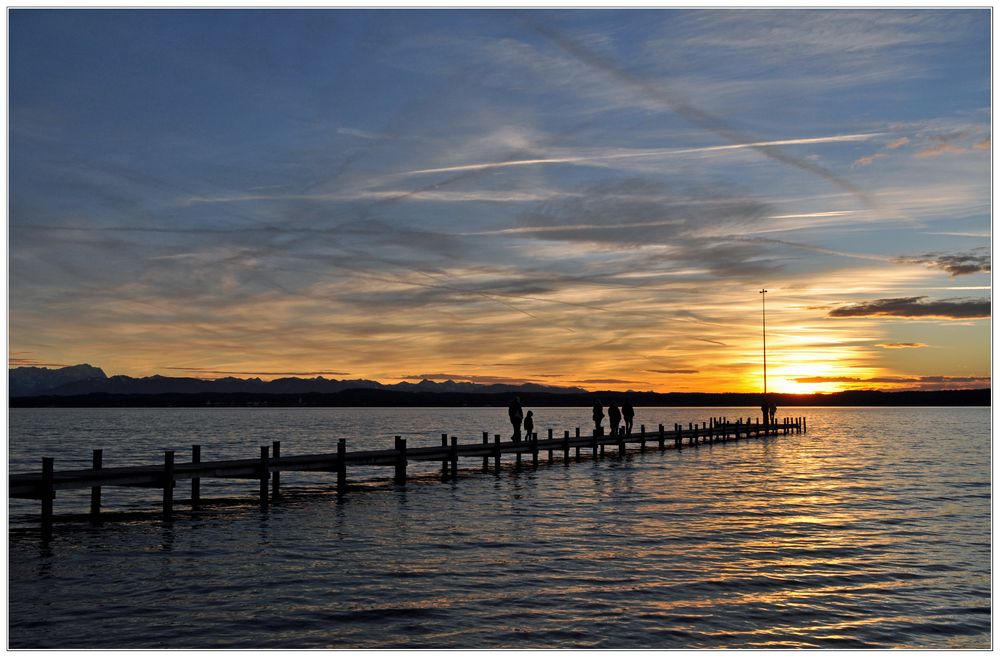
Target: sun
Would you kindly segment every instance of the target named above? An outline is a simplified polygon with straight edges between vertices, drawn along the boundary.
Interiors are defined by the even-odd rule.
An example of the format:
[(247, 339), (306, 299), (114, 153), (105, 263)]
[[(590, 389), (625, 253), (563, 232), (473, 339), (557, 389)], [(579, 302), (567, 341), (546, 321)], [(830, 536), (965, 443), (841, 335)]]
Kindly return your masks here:
[(834, 387), (830, 382), (800, 382), (790, 378), (779, 377), (769, 389), (776, 393), (803, 394), (826, 393), (836, 392), (840, 389)]

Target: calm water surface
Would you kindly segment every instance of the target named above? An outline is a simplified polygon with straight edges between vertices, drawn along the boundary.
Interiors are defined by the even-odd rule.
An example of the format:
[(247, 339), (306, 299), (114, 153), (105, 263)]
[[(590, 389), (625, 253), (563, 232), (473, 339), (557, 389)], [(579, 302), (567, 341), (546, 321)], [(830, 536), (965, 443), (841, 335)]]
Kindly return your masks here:
[[(438, 482), (432, 465), (411, 464), (412, 479), (404, 488), (389, 484), (390, 469), (349, 470), (355, 487), (338, 503), (329, 474), (282, 474), (286, 497), (264, 514), (255, 506), (256, 481), (202, 481), (202, 495), (224, 501), (192, 516), (179, 503), (174, 523), (127, 516), (94, 529), (79, 523), (59, 524), (52, 543), (42, 544), (37, 531), (37, 502), (9, 502), (9, 647), (82, 648), (330, 647), (335, 648), (694, 648), (863, 647), (990, 648), (990, 420), (988, 408), (798, 408), (786, 412), (809, 417), (808, 434), (615, 457), (521, 468), (483, 475), (470, 459), (457, 482)], [(348, 449), (392, 447), (392, 435), (404, 435), (410, 445), (436, 444), (442, 432), (479, 442), (482, 431), (509, 432), (503, 409), (10, 409), (9, 470), (38, 471), (41, 456), (56, 456), (56, 468), (89, 467), (91, 448), (103, 448), (105, 466), (162, 462), (162, 449), (176, 449), (179, 462), (199, 442), (204, 460), (254, 457), (260, 446), (281, 439), (283, 455), (334, 450), (337, 437), (349, 437)], [(701, 421), (713, 415), (750, 416), (751, 409), (642, 409), (637, 409), (636, 426)], [(104, 489), (104, 503), (110, 511), (154, 510), (158, 491)], [(535, 409), (538, 432), (588, 426), (589, 409)], [(60, 491), (56, 514), (86, 510), (88, 494)]]

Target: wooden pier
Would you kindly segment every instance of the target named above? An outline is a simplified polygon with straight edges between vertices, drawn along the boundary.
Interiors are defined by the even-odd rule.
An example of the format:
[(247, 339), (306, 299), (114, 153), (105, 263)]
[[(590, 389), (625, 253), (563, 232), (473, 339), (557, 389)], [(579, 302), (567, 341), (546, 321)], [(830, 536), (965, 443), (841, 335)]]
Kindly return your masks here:
[(693, 448), (703, 444), (805, 432), (806, 418), (785, 418), (775, 424), (764, 424), (758, 419), (739, 419), (713, 418), (701, 424), (675, 425), (670, 430), (661, 425), (649, 432), (644, 425), (630, 435), (581, 434), (577, 427), (573, 436), (566, 430), (561, 437), (554, 437), (551, 428), (543, 440), (536, 433), (519, 441), (501, 441), (500, 434), (483, 433), (481, 443), (458, 443), (457, 437), (442, 434), (440, 446), (408, 448), (405, 438), (396, 435), (392, 449), (346, 452), (346, 439), (338, 439), (337, 452), (291, 456), (281, 455), (279, 441), (261, 448), (256, 458), (207, 462), (201, 460), (201, 445), (192, 446), (191, 462), (176, 462), (174, 451), (165, 451), (162, 464), (108, 468), (103, 465), (103, 450), (94, 450), (92, 469), (56, 472), (53, 457), (43, 457), (41, 472), (9, 475), (9, 497), (41, 501), (41, 522), (43, 534), (51, 534), (53, 518), (53, 503), (58, 491), (90, 488), (90, 520), (97, 523), (101, 512), (101, 492), (103, 487), (137, 487), (162, 489), (162, 514), (167, 521), (172, 517), (175, 489), (179, 481), (190, 480), (190, 508), (198, 509), (200, 502), (200, 481), (207, 478), (259, 480), (259, 505), (265, 510), (280, 494), (280, 472), (299, 471), (336, 473), (337, 492), (342, 495), (347, 489), (347, 470), (349, 466), (392, 466), (396, 484), (406, 483), (408, 462), (440, 462), (442, 479), (457, 479), (459, 459), (481, 459), (481, 470), (499, 473), (502, 455), (513, 454), (518, 467), (526, 455), (534, 467), (538, 465), (540, 453), (547, 452), (547, 462), (551, 465), (559, 452), (564, 464), (569, 465), (571, 450), (575, 450), (575, 460), (581, 459), (581, 450), (589, 450), (594, 460), (604, 455), (607, 447), (612, 446), (621, 457), (631, 445), (642, 451), (654, 447), (659, 450)]

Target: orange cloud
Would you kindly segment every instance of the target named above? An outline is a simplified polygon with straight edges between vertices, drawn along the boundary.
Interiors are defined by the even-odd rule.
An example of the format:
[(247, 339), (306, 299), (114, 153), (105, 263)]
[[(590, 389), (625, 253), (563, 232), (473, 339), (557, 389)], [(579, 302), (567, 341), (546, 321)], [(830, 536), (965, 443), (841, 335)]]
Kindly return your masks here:
[(859, 166), (867, 166), (873, 163), (878, 158), (884, 157), (884, 153), (874, 153), (874, 154), (867, 156), (862, 157), (857, 159), (853, 164)]
[(927, 147), (916, 153), (917, 157), (935, 157), (948, 154), (959, 154), (964, 152), (967, 150), (962, 147), (947, 143), (944, 143), (936, 146)]

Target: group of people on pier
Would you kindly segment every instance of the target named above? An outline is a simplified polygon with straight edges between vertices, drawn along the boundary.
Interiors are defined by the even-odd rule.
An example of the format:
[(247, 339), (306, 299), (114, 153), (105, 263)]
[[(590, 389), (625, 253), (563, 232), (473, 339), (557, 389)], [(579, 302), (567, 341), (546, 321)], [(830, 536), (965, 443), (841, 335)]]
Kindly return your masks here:
[[(611, 436), (617, 436), (621, 434), (631, 436), (635, 414), (634, 409), (627, 398), (619, 407), (613, 403), (608, 407), (607, 415), (611, 428)], [(513, 431), (511, 439), (516, 442), (521, 440), (523, 424), (524, 435), (530, 440), (534, 430), (533, 412), (529, 410), (525, 415), (519, 397), (514, 397), (508, 408), (508, 413)], [(605, 417), (603, 406), (600, 400), (595, 400), (592, 418), (595, 424), (595, 435), (603, 435), (603, 421)]]
[[(607, 415), (611, 429), (611, 436), (617, 436), (622, 432), (627, 436), (631, 435), (635, 413), (630, 401), (626, 399), (622, 404), (620, 411), (616, 404), (612, 403), (608, 408)], [(595, 433), (598, 435), (603, 435), (603, 427), (602, 423), (605, 416), (603, 410), (602, 402), (599, 399), (594, 402), (592, 418), (595, 425)], [(618, 427), (624, 421), (623, 427)]]
[[(611, 429), (611, 436), (618, 436), (622, 433), (626, 436), (631, 436), (635, 412), (629, 400), (625, 399), (619, 408), (614, 402), (607, 408), (607, 416)], [(511, 439), (516, 442), (520, 442), (522, 435), (522, 428), (527, 439), (531, 440), (534, 430), (533, 411), (524, 412), (519, 397), (514, 397), (508, 408), (509, 417), (513, 430)], [(603, 421), (605, 417), (604, 409), (601, 402), (598, 398), (593, 405), (592, 418), (594, 422), (594, 433), (599, 436), (604, 434)], [(765, 398), (761, 405), (762, 419), (765, 425), (776, 425), (776, 404), (771, 400)]]

